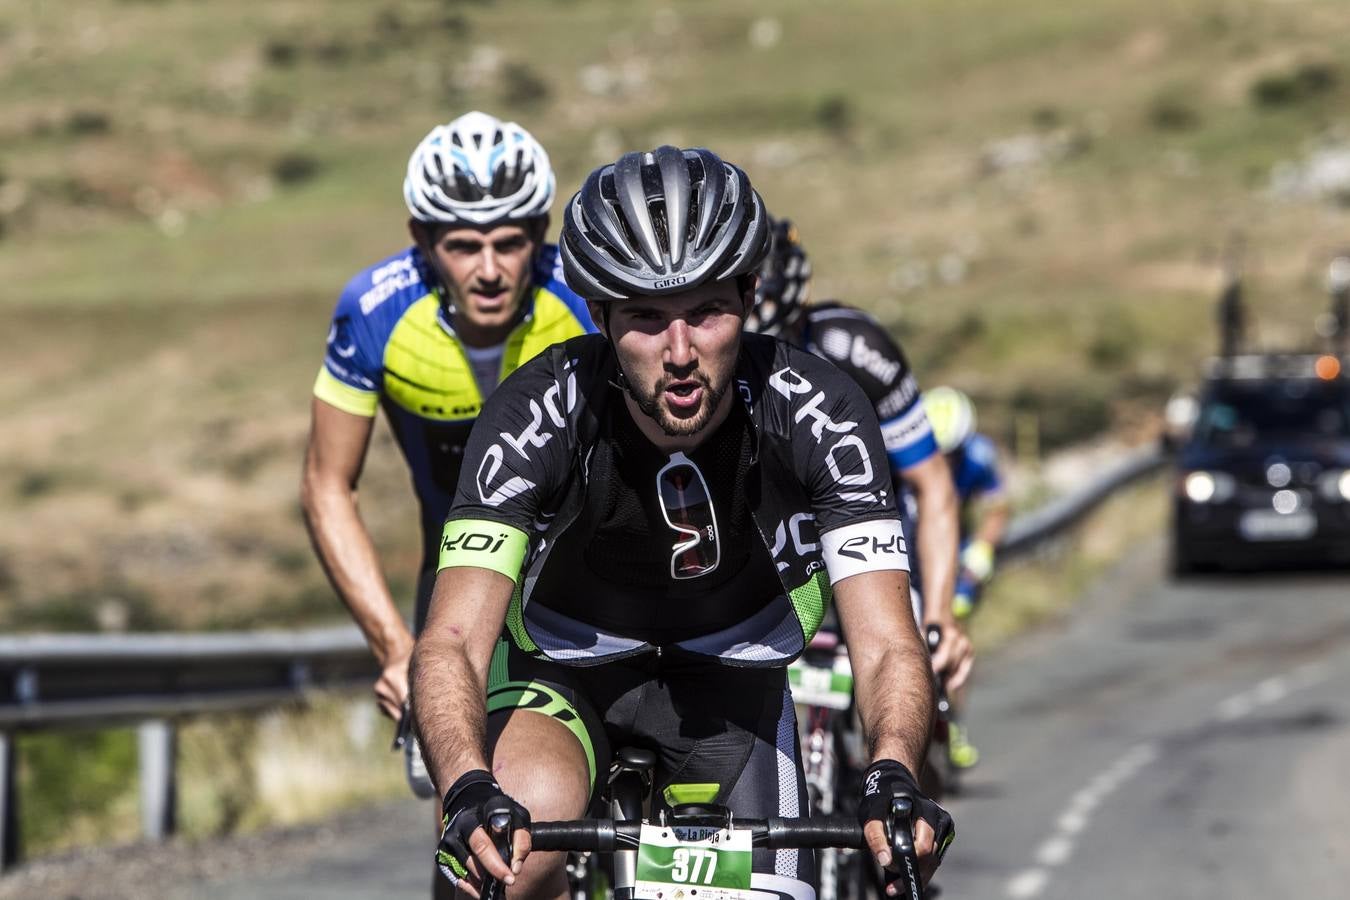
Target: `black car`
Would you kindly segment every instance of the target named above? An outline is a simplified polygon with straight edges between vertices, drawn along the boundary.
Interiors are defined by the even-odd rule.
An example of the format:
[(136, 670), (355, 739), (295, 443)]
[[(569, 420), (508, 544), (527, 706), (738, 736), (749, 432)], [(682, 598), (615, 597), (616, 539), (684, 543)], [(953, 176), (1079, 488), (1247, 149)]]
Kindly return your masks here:
[(1215, 359), (1200, 393), (1197, 416), (1190, 437), (1178, 450), (1173, 523), (1172, 565), (1178, 575), (1205, 567), (1231, 567), (1258, 564), (1344, 564), (1350, 561), (1350, 380), (1342, 372), (1345, 361), (1335, 356), (1247, 355)]

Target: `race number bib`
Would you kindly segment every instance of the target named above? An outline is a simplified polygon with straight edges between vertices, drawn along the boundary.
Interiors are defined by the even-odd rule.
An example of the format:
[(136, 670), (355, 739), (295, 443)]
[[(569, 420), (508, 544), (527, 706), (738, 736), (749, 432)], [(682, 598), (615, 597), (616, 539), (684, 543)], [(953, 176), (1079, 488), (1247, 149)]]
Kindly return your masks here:
[(667, 827), (644, 824), (641, 830), (637, 864), (635, 898), (639, 900), (749, 900), (751, 873), (751, 836), (749, 831), (720, 829), (711, 827)]
[(788, 678), (794, 704), (823, 707), (838, 710), (847, 710), (852, 703), (853, 677), (847, 656), (840, 655), (830, 667), (809, 664), (800, 657), (788, 667)]

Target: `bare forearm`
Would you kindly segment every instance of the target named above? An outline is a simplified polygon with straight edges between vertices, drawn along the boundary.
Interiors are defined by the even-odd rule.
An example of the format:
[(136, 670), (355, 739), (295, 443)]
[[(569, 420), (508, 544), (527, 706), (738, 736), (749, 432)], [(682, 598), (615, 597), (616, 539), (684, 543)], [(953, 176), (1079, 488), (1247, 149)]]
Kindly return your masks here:
[(959, 523), (957, 499), (949, 477), (926, 479), (916, 498), (918, 508), (917, 539), (919, 553), (922, 560), (924, 611), (926, 621), (948, 621), (951, 617), (951, 605), (958, 562), (959, 538)]
[(934, 691), (928, 656), (910, 610), (908, 594), (908, 577), (901, 572), (883, 571), (852, 576), (835, 584), (835, 600), (848, 646), (855, 679), (855, 698), (871, 759), (894, 758), (916, 772), (926, 753), (934, 715)]
[(369, 534), (359, 515), (354, 492), (340, 486), (317, 484), (307, 480), (302, 503), (307, 527), (316, 553), (334, 589), (347, 607), (378, 660), (383, 664), (392, 656), (412, 645), (412, 635), (396, 606), (382, 574), (378, 556)]
[(472, 664), (462, 646), (447, 641), (429, 640), (425, 636), (418, 643), (413, 655), (412, 674), (413, 709), (424, 758), (433, 781), (443, 793), (460, 775), (469, 770), (489, 768), (486, 750), (485, 725), (485, 675)]
[(893, 645), (877, 659), (875, 673), (861, 675), (857, 682), (863, 685), (856, 697), (870, 759), (896, 759), (913, 771), (917, 773), (923, 762), (931, 735), (934, 710), (933, 687), (926, 654), (918, 648)]
[(461, 774), (472, 769), (489, 769), (485, 736), (487, 675), (515, 582), (498, 572), (474, 567), (453, 567), (441, 571), (436, 581), (427, 620), (413, 653), (413, 711), (426, 762), (434, 782), (443, 793)]
[(992, 546), (996, 548), (1003, 538), (1011, 517), (1011, 510), (1010, 505), (1005, 499), (993, 503), (989, 506), (982, 518), (976, 535), (977, 539), (986, 541)]

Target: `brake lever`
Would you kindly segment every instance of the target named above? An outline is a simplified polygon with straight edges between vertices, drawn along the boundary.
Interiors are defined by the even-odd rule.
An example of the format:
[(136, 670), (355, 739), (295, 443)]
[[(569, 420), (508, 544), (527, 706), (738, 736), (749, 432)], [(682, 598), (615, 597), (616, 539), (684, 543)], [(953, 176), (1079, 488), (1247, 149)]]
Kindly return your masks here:
[[(511, 807), (504, 797), (484, 807), (486, 830), (495, 848), (509, 869), (511, 865), (512, 857)], [(484, 873), (481, 887), (479, 891), (480, 900), (498, 900), (505, 895), (501, 888), (501, 882)]]
[(918, 872), (918, 863), (911, 823), (913, 802), (909, 794), (898, 790), (892, 797), (888, 827), (892, 853), (892, 867), (899, 876), (890, 883), (897, 884), (897, 896), (911, 900), (923, 900), (924, 892)]
[(936, 623), (932, 623), (925, 626), (925, 637), (927, 646), (930, 654), (935, 651), (940, 646), (942, 639), (942, 626)]
[(411, 736), (413, 720), (409, 705), (405, 703), (396, 726), (395, 736), (392, 743), (391, 751), (399, 751), (404, 749)]

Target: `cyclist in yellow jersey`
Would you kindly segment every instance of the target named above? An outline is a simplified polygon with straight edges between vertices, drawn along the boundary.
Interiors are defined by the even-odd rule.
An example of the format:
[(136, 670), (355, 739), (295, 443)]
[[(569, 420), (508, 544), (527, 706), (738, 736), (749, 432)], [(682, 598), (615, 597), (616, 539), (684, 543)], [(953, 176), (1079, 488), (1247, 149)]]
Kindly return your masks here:
[[(434, 578), (441, 530), (451, 503), (465, 444), (483, 402), (505, 376), (550, 344), (595, 330), (583, 302), (562, 283), (556, 246), (543, 244), (556, 183), (545, 151), (523, 127), (472, 111), (431, 131), (412, 153), (403, 187), (413, 245), (361, 271), (351, 280), (338, 301), (329, 332), (326, 356), (314, 387), (311, 428), (303, 475), (302, 502), (313, 545), (334, 587), (365, 636), (382, 670), (374, 690), (381, 711), (398, 719), (408, 695), (408, 663)], [(409, 467), (421, 510), (424, 549), (413, 631), (398, 612), (357, 506), (357, 488), (377, 409), (382, 406)], [(409, 779), (418, 794), (435, 795), (410, 741)]]

